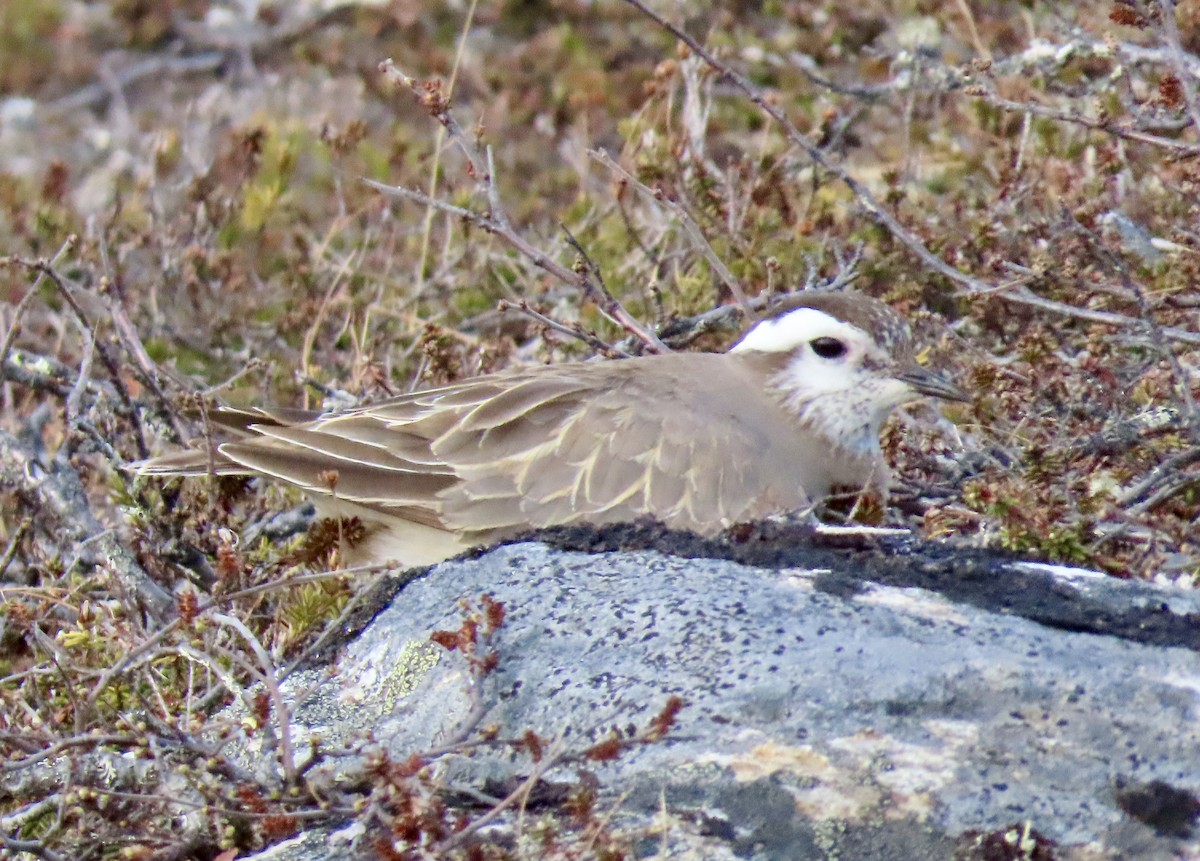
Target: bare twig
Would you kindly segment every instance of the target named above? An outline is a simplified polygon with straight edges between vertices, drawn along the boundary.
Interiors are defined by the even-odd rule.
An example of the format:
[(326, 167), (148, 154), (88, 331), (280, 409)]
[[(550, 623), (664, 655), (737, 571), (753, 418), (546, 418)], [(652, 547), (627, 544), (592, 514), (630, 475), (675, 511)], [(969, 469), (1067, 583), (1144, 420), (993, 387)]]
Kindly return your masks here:
[(1200, 134), (1200, 106), (1197, 102), (1196, 92), (1192, 75), (1188, 74), (1176, 19), (1175, 0), (1158, 0), (1161, 10), (1160, 23), (1169, 56), (1176, 71), (1192, 123), (1193, 128)]
[(574, 339), (582, 341), (600, 354), (613, 358), (628, 358), (629, 353), (601, 339), (596, 335), (578, 324), (567, 324), (561, 323), (536, 310), (525, 300), (514, 301), (502, 300), (498, 303), (498, 311), (517, 311), (549, 329)]
[(47, 392), (64, 398), (69, 395), (77, 378), (74, 371), (54, 358), (20, 349), (10, 349), (0, 370), (0, 376), (39, 392)]
[[(20, 322), (23, 314), (28, 305), (37, 294), (37, 290), (46, 274), (39, 271), (30, 287), (15, 307), (13, 313), (13, 320), (3, 342), (0, 346), (0, 368), (8, 363), (9, 352), (20, 332)], [(56, 253), (49, 261), (50, 266), (56, 265), (68, 251), (74, 248), (78, 241), (76, 234), (69, 234)], [(18, 262), (12, 258), (5, 257), (0, 259), (0, 266), (12, 264)]]
[(957, 4), (966, 24), (971, 41), (974, 48), (981, 58), (987, 60), (991, 60), (991, 55), (981, 38), (974, 17), (974, 15), (967, 0), (957, 0)]
[(53, 851), (37, 840), (22, 840), (9, 837), (5, 835), (0, 835), (0, 843), (5, 849), (15, 853), (26, 853), (50, 861), (66, 861), (65, 857)]
[(144, 79), (211, 73), (225, 64), (226, 56), (223, 52), (208, 51), (189, 56), (161, 56), (139, 61), (119, 71), (110, 73), (109, 80), (90, 84), (71, 94), (39, 108), (37, 116), (44, 121), (49, 121), (103, 104), (113, 95), (114, 85), (122, 90)]
[(137, 418), (133, 400), (122, 379), (120, 363), (110, 351), (104, 339), (97, 336), (96, 328), (83, 309), (75, 293), (76, 288), (45, 259), (31, 260), (19, 257), (9, 257), (7, 261), (48, 277), (72, 311), (80, 327), (95, 338), (97, 351), (108, 373), (111, 386), (117, 397), (117, 401), (125, 410), (128, 417), (133, 421), (139, 453), (143, 458), (148, 454)]
[(532, 791), (548, 771), (560, 763), (565, 754), (564, 744), (565, 730), (559, 733), (541, 759), (536, 761), (530, 773), (516, 789), (485, 813), (435, 847), (431, 853), (435, 856), (442, 855), (461, 845), (471, 836), (500, 816), (506, 810), (518, 804), (524, 805)]
[(1163, 482), (1172, 483), (1179, 477), (1182, 470), (1200, 461), (1200, 446), (1194, 446), (1168, 458), (1161, 463), (1145, 478), (1127, 489), (1117, 501), (1121, 506), (1129, 506), (1144, 497)]
[(174, 601), (171, 595), (149, 577), (126, 547), (122, 545), (114, 531), (104, 526), (91, 511), (81, 480), (70, 464), (57, 462), (47, 467), (41, 463), (35, 451), (7, 432), (0, 431), (0, 483), (14, 489), (29, 501), (39, 513), (39, 523), (43, 528), (54, 531), (64, 550), (71, 548), (85, 564), (103, 568), (111, 572), (127, 593), (138, 600), (152, 620), (162, 623), (174, 614)]
[[(822, 149), (813, 144), (788, 118), (782, 110), (748, 79), (719, 60), (692, 36), (647, 6), (643, 0), (624, 0), (678, 39), (708, 63), (710, 67), (733, 83), (747, 98), (781, 127), (790, 141), (801, 150), (819, 167), (844, 184), (863, 207), (894, 237), (930, 269), (963, 288), (962, 293), (967, 296), (993, 291), (993, 286), (948, 264), (928, 249), (918, 236), (906, 227), (874, 197), (868, 188), (842, 166), (833, 162)], [(1124, 328), (1143, 326), (1143, 321), (1121, 315), (1089, 310), (1037, 296), (1024, 287), (996, 293), (1003, 300), (1025, 304), (1057, 313)], [(1165, 327), (1161, 330), (1166, 338), (1186, 343), (1200, 344), (1200, 333)], [(1193, 147), (1189, 152), (1200, 153), (1200, 147)]]
[[(95, 333), (85, 331), (83, 335), (85, 342), (82, 360), (76, 381), (69, 394), (64, 405), (65, 422), (68, 427), (73, 427), (80, 416), (80, 405), (83, 394), (87, 389), (91, 374), (91, 366), (95, 351)], [(68, 464), (73, 445), (69, 436), (60, 447), (55, 459)]]
[[(437, 209), (428, 205), (422, 227), (421, 243), (414, 274), (415, 294), (420, 297), (424, 291), (427, 264), (434, 217)], [(464, 17), (457, 44), (455, 57), (446, 89), (446, 96), (448, 100), (453, 98), (458, 76), (460, 70), (468, 36), (473, 26), (478, 0), (471, 0)], [(443, 126), (438, 131), (434, 144), (434, 154), (429, 173), (429, 184), (427, 193), (430, 198), (436, 198), (446, 132)]]
[(621, 178), (625, 184), (631, 186), (642, 195), (657, 204), (664, 207), (675, 216), (696, 247), (700, 250), (710, 265), (748, 317), (753, 317), (753, 311), (747, 300), (747, 296), (740, 283), (705, 238), (698, 225), (682, 204), (669, 198), (661, 189), (651, 189), (618, 164), (604, 150), (590, 149), (587, 155)]
[(1072, 216), (1068, 214), (1069, 223), (1073, 231), (1082, 238), (1119, 278), (1122, 286), (1137, 305), (1141, 319), (1150, 333), (1152, 344), (1166, 360), (1174, 376), (1179, 397), (1187, 412), (1187, 421), (1194, 439), (1200, 442), (1200, 415), (1190, 389), (1190, 377), (1182, 366), (1163, 329), (1158, 323), (1148, 301), (1144, 287), (1134, 280), (1123, 260), (1106, 246), (1093, 232), (1082, 225)]
[[(429, 205), (447, 214), (458, 217), (489, 233), (498, 236), (531, 261), (534, 265), (570, 285), (582, 290), (584, 285), (579, 275), (545, 255), (513, 230), (508, 224), (493, 217), (431, 198), (421, 192), (398, 186), (390, 186), (365, 178), (365, 183), (383, 193)], [(621, 326), (634, 335), (652, 352), (670, 352), (669, 348), (655, 335), (626, 313), (618, 322)]]
[(800, 149), (819, 167), (843, 183), (863, 207), (912, 253), (927, 266), (950, 280), (971, 290), (986, 288), (986, 283), (951, 266), (931, 252), (917, 236), (900, 222), (890, 210), (881, 204), (865, 185), (842, 166), (832, 161), (825, 151), (811, 142), (791, 121), (781, 109), (764, 95), (750, 80), (719, 60), (695, 38), (650, 8), (641, 0), (625, 0), (682, 42), (718, 73), (729, 80), (754, 104), (778, 124), (793, 144)]
[[(569, 245), (578, 253), (578, 258), (573, 268), (578, 277), (578, 285), (587, 299), (594, 303), (602, 315), (610, 322), (643, 339), (648, 346), (658, 345), (665, 350), (666, 346), (627, 311), (608, 289), (598, 267), (591, 259), (581, 244), (564, 225), (560, 224)], [(653, 337), (653, 342), (645, 341), (646, 334)]]
[(654, 334), (628, 313), (612, 295), (598, 285), (594, 277), (595, 267), (583, 267), (570, 270), (548, 257), (529, 243), (513, 228), (502, 202), (496, 182), (494, 160), (490, 147), (482, 150), (464, 133), (450, 109), (449, 99), (442, 94), (440, 85), (433, 82), (421, 82), (401, 72), (388, 60), (380, 64), (380, 70), (388, 79), (410, 89), (419, 101), (441, 125), (466, 158), (468, 175), (474, 179), (488, 201), (489, 212), (484, 214), (447, 204), (423, 193), (366, 180), (367, 184), (385, 193), (406, 198), (462, 218), (483, 230), (499, 237), (540, 268), (584, 293), (585, 297), (596, 303), (600, 313), (612, 322), (639, 338), (650, 352), (669, 352), (669, 348)]
[[(222, 595), (201, 604), (193, 611), (196, 617), (215, 609), (226, 607), (239, 600), (267, 592), (345, 576), (358, 573), (378, 570), (387, 566), (373, 564), (339, 569), (321, 573), (288, 578), (256, 585)], [(125, 653), (110, 667), (105, 670), (89, 692), (87, 704), (92, 705), (108, 687), (112, 680), (139, 664), (151, 659), (155, 652), (168, 636), (184, 625), (181, 619), (177, 618), (149, 636), (135, 648)], [(0, 596), (5, 591), (0, 587)]]
[(1120, 138), (1166, 149), (1180, 156), (1200, 156), (1200, 146), (1156, 135), (1107, 119), (1094, 119), (1072, 111), (1056, 109), (1028, 102), (1018, 102), (1003, 98), (981, 84), (966, 89), (969, 95), (983, 98), (988, 104), (1006, 111), (1031, 115), (1075, 125), (1113, 135)]
[(1131, 515), (1138, 515), (1151, 510), (1187, 489), (1194, 486), (1200, 486), (1200, 473), (1176, 473), (1165, 478), (1161, 487), (1142, 501), (1129, 507), (1127, 512)]
[(0, 557), (0, 579), (2, 579), (13, 559), (22, 542), (32, 526), (32, 518), (26, 518), (19, 525), (10, 538), (9, 542), (2, 557)]
[(278, 733), (280, 755), (279, 759), (286, 783), (293, 786), (297, 776), (292, 738), (291, 711), (278, 683), (275, 663), (257, 638), (239, 618), (225, 613), (212, 613), (211, 619), (236, 631), (248, 646), (258, 662), (257, 675), (271, 701)]

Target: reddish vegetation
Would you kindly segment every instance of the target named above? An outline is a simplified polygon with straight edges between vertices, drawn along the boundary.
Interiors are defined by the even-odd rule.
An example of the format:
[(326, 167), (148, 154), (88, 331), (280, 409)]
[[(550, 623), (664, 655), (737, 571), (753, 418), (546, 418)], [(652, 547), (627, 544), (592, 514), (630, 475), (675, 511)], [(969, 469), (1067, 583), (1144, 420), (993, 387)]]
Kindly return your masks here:
[[(366, 585), (372, 572), (327, 573), (363, 533), (356, 520), (319, 524), (302, 536), (289, 491), (230, 478), (167, 484), (133, 482), (123, 465), (213, 432), (204, 418), (213, 402), (338, 406), (526, 362), (669, 348), (723, 349), (734, 331), (697, 325), (697, 314), (776, 291), (849, 283), (902, 309), (929, 348), (926, 359), (975, 393), (972, 404), (915, 408), (884, 432), (898, 487), (888, 506), (853, 500), (826, 513), (916, 527), (931, 537), (1007, 548), (1124, 577), (1194, 583), (1200, 574), (1200, 232), (1200, 2), (1140, 0), (1087, 3), (736, 3), (677, 22), (691, 46), (627, 2), (481, 2), (467, 23), (465, 4), (350, 4), (318, 15), (309, 3), (263, 3), (253, 22), (207, 0), (9, 1), (0, 6), (0, 495), (0, 572), (6, 591), (0, 752), (18, 766), (54, 750), (100, 773), (126, 751), (186, 773), (201, 811), (185, 835), (164, 825), (171, 792), (124, 777), (82, 783), (69, 822), (36, 815), (41, 796), (17, 796), (22, 835), (53, 857), (70, 857), (113, 834), (134, 858), (250, 849), (289, 833), (301, 819), (356, 813), (350, 796), (329, 807), (303, 792), (303, 754), (280, 744), (280, 786), (248, 786), (199, 733), (288, 733), (272, 688), (286, 672), (262, 658), (299, 659)], [(379, 764), (361, 791), (392, 829), (381, 848), (411, 837), (450, 854), (483, 851), (456, 835), (469, 826), (414, 762)], [(648, 728), (571, 753), (533, 735), (506, 741), (474, 725), (475, 738), (523, 752), (535, 778), (556, 763), (610, 757), (667, 734), (681, 705), (670, 703)], [(487, 643), (504, 622), (503, 607), (485, 598), (438, 640), (482, 678), (504, 659)], [(578, 839), (624, 851), (581, 782), (544, 857)], [(220, 705), (245, 695), (250, 712), (214, 730)], [(389, 195), (360, 181), (363, 177), (408, 191)], [(509, 797), (524, 805), (533, 783)]]

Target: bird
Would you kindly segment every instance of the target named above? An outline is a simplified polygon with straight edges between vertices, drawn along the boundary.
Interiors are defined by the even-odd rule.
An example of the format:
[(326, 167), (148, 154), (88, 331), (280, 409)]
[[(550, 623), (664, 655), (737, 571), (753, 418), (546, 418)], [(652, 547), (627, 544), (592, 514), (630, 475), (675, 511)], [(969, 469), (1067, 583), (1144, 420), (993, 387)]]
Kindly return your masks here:
[(839, 487), (886, 489), (888, 470), (878, 437), (891, 410), (923, 397), (967, 401), (964, 391), (916, 362), (909, 325), (893, 307), (859, 292), (805, 291), (781, 297), (724, 353), (681, 352), (523, 367), (418, 391), (328, 414), (290, 409), (218, 408), (209, 418), (233, 438), (205, 449), (176, 451), (136, 464), (136, 472), (144, 476), (261, 475), (297, 486), (312, 497), (322, 517), (359, 518), (366, 534), (346, 555), (357, 564), (392, 562), (408, 567), (425, 566), (532, 529), (579, 523), (601, 525), (654, 518), (668, 527), (710, 536), (739, 523), (807, 509)]

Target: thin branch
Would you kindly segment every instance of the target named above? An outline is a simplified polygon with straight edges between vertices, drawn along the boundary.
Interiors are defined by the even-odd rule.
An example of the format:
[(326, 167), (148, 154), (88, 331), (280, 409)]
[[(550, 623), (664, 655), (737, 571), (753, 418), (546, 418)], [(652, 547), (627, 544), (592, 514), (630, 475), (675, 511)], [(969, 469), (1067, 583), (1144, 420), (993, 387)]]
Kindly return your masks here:
[[(20, 322), (24, 312), (28, 305), (37, 294), (37, 290), (46, 274), (39, 271), (30, 287), (14, 308), (13, 321), (0, 348), (0, 368), (8, 363), (9, 352), (21, 330)], [(76, 234), (69, 234), (57, 252), (49, 261), (50, 266), (57, 264), (68, 251), (74, 248), (78, 240)], [(18, 263), (14, 258), (4, 257), (0, 259), (0, 266)]]
[(503, 299), (497, 304), (500, 312), (517, 311), (549, 329), (574, 339), (581, 340), (595, 351), (611, 358), (629, 358), (630, 354), (602, 340), (596, 335), (578, 324), (567, 324), (561, 323), (533, 308), (527, 300), (512, 301)]
[(1166, 482), (1172, 482), (1179, 476), (1181, 471), (1195, 463), (1200, 462), (1200, 446), (1194, 446), (1168, 458), (1161, 463), (1145, 478), (1127, 489), (1117, 501), (1119, 505), (1127, 506), (1141, 499), (1157, 486)]
[[(319, 582), (362, 572), (376, 571), (389, 566), (380, 564), (372, 564), (338, 569), (320, 573), (287, 578), (260, 584), (213, 598), (199, 605), (193, 613), (197, 617), (214, 609), (228, 606), (238, 600), (279, 589)], [(110, 667), (104, 671), (89, 694), (87, 702), (88, 706), (92, 706), (114, 678), (131, 669), (137, 664), (151, 659), (152, 652), (172, 633), (183, 625), (181, 618), (176, 618), (148, 637), (135, 648), (124, 654)], [(0, 596), (5, 592), (0, 587)]]
[(578, 278), (578, 286), (584, 293), (585, 297), (595, 304), (603, 317), (613, 324), (634, 334), (645, 333), (654, 337), (656, 343), (666, 349), (665, 345), (628, 312), (608, 289), (604, 281), (598, 266), (594, 263), (581, 244), (561, 222), (560, 228), (566, 236), (568, 244), (576, 251), (578, 258), (573, 268)]
[(1171, 61), (1176, 71), (1192, 123), (1194, 129), (1200, 134), (1200, 105), (1198, 105), (1193, 76), (1188, 74), (1184, 59), (1179, 30), (1177, 24), (1174, 0), (1159, 0), (1161, 12), (1161, 27)]
[(675, 216), (696, 247), (700, 249), (705, 258), (749, 318), (753, 313), (741, 284), (717, 254), (687, 210), (677, 201), (671, 199), (660, 189), (651, 189), (612, 159), (605, 151), (589, 148), (587, 155), (621, 178), (626, 185), (631, 186), (642, 195), (657, 204), (664, 207)]
[[(718, 73), (733, 83), (754, 104), (782, 128), (790, 141), (801, 150), (819, 167), (843, 183), (863, 207), (897, 240), (930, 269), (962, 287), (965, 296), (991, 292), (1005, 300), (1029, 305), (1056, 313), (1123, 328), (1143, 326), (1143, 321), (1121, 315), (1085, 309), (1036, 296), (1025, 287), (1003, 291), (995, 291), (993, 286), (950, 265), (929, 250), (927, 246), (876, 199), (869, 189), (843, 167), (833, 162), (822, 149), (813, 144), (787, 117), (783, 111), (746, 78), (715, 57), (693, 37), (648, 7), (643, 0), (624, 0), (682, 42)], [(1165, 327), (1161, 330), (1166, 337), (1185, 343), (1200, 344), (1200, 333)], [(1200, 147), (1192, 147), (1190, 151), (1200, 155)]]
[(499, 817), (504, 811), (517, 804), (525, 804), (530, 794), (548, 771), (560, 763), (565, 756), (565, 730), (561, 730), (542, 759), (535, 762), (532, 770), (516, 789), (485, 813), (433, 848), (432, 854), (438, 857), (457, 847), (462, 846), (466, 839)]
[(72, 547), (82, 562), (111, 572), (129, 596), (137, 599), (151, 619), (161, 623), (174, 614), (174, 598), (149, 576), (112, 530), (100, 522), (92, 512), (80, 477), (69, 463), (56, 462), (48, 467), (42, 464), (36, 452), (22, 441), (0, 430), (0, 484), (16, 489), (38, 512), (42, 528), (52, 530), (64, 551)]
[(0, 834), (0, 843), (5, 849), (15, 853), (27, 853), (48, 861), (66, 861), (65, 857), (53, 851), (37, 840), (20, 840)]
[(1106, 133), (1123, 139), (1167, 149), (1181, 157), (1192, 157), (1200, 155), (1200, 146), (1186, 143), (1146, 132), (1106, 119), (1094, 119), (1072, 111), (1060, 110), (1028, 102), (1018, 102), (1003, 98), (984, 86), (978, 84), (967, 87), (966, 94), (984, 99), (989, 105), (1009, 112), (1026, 114), (1080, 126), (1088, 129)]
[(641, 0), (625, 0), (678, 39), (699, 56), (715, 71), (730, 82), (783, 129), (789, 140), (800, 149), (819, 167), (843, 183), (863, 207), (915, 256), (936, 272), (971, 291), (986, 289), (986, 283), (953, 267), (931, 252), (922, 241), (877, 200), (867, 187), (842, 166), (832, 161), (824, 150), (815, 145), (794, 125), (781, 108), (768, 99), (750, 80), (719, 60), (693, 37), (650, 8)]
[(19, 548), (21, 543), (29, 532), (33, 522), (32, 518), (27, 517), (21, 522), (13, 533), (2, 557), (0, 557), (0, 579), (3, 578), (16, 553)]
[(537, 266), (584, 293), (610, 321), (639, 338), (650, 352), (669, 352), (669, 348), (651, 331), (625, 310), (615, 298), (596, 283), (594, 267), (570, 270), (548, 257), (525, 240), (512, 226), (501, 198), (497, 184), (493, 153), (490, 147), (482, 150), (466, 135), (450, 110), (450, 103), (437, 82), (421, 82), (399, 71), (389, 59), (380, 64), (380, 71), (388, 79), (411, 90), (418, 100), (442, 126), (467, 159), (467, 174), (474, 179), (488, 201), (489, 212), (485, 215), (445, 204), (427, 194), (385, 185), (366, 179), (367, 184), (385, 193), (403, 197), (463, 218), (481, 229), (502, 239)]
[[(508, 224), (493, 217), (447, 203), (441, 200), (432, 198), (422, 192), (398, 186), (391, 186), (364, 178), (366, 184), (385, 194), (432, 206), (445, 213), (459, 218), (488, 233), (499, 237), (528, 259), (537, 267), (577, 289), (584, 289), (584, 280), (576, 273), (548, 257), (512, 229)], [(636, 337), (652, 352), (670, 352), (669, 348), (655, 335), (626, 313), (619, 321), (620, 325)]]
[(101, 105), (113, 96), (114, 86), (124, 89), (144, 79), (159, 79), (168, 76), (212, 73), (218, 69), (227, 61), (224, 52), (209, 51), (189, 56), (177, 56), (155, 57), (137, 62), (118, 72), (111, 73), (108, 80), (87, 85), (73, 93), (38, 108), (38, 118), (44, 123)]
[(279, 739), (280, 761), (286, 783), (290, 786), (295, 784), (297, 776), (291, 724), (292, 717), (290, 708), (278, 682), (275, 663), (257, 638), (239, 618), (225, 613), (212, 613), (211, 618), (215, 621), (236, 631), (250, 648), (259, 665), (257, 674), (271, 701), (276, 718)]
[[(468, 37), (473, 25), (479, 0), (471, 0), (460, 29), (454, 62), (451, 68), (447, 88), (447, 99), (452, 99), (461, 67)], [(426, 210), (422, 227), (421, 240), (414, 276), (416, 296), (422, 296), (425, 286), (425, 271), (428, 259), (433, 222), (436, 209), (430, 205)], [(436, 196), (446, 133), (443, 126), (438, 132), (434, 145), (434, 154), (429, 173), (428, 196), (432, 198)]]

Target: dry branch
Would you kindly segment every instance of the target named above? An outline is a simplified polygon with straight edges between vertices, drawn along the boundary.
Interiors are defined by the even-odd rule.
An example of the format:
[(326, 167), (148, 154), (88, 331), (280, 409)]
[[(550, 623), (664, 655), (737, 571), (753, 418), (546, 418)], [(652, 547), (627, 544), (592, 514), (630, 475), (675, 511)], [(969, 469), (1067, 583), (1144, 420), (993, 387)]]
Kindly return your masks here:
[[(695, 38), (650, 8), (641, 0), (625, 0), (680, 41), (738, 89), (755, 105), (779, 125), (791, 143), (804, 152), (813, 163), (845, 185), (860, 205), (898, 241), (931, 270), (963, 288), (962, 295), (993, 294), (1005, 300), (1025, 304), (1068, 316), (1125, 328), (1145, 326), (1144, 321), (1118, 314), (1093, 311), (1036, 296), (1026, 288), (999, 291), (991, 284), (953, 267), (936, 255), (888, 209), (882, 205), (866, 186), (845, 168), (832, 160), (825, 150), (812, 143), (791, 121), (781, 109), (747, 78), (716, 57)], [(1166, 338), (1190, 344), (1200, 344), (1200, 333), (1164, 326), (1161, 330)]]
[(669, 348), (651, 331), (645, 327), (619, 303), (597, 278), (595, 266), (583, 265), (569, 269), (534, 247), (514, 229), (503, 205), (495, 177), (495, 168), (491, 149), (482, 150), (467, 137), (450, 110), (450, 105), (437, 84), (419, 81), (402, 73), (388, 60), (380, 65), (381, 72), (390, 80), (411, 90), (418, 100), (442, 126), (467, 159), (467, 173), (475, 179), (488, 201), (489, 211), (485, 214), (452, 205), (418, 191), (388, 185), (365, 179), (368, 185), (389, 195), (403, 197), (461, 218), (490, 234), (498, 236), (539, 268), (578, 290), (595, 305), (605, 318), (638, 338), (651, 353), (669, 352)]
[(53, 532), (64, 558), (76, 557), (84, 565), (103, 569), (111, 573), (128, 596), (136, 601), (155, 623), (161, 624), (174, 614), (174, 601), (170, 593), (151, 579), (113, 531), (102, 524), (93, 513), (79, 476), (72, 466), (60, 459), (51, 464), (43, 464), (35, 451), (16, 437), (0, 430), (0, 485), (18, 494), (39, 516), (38, 524), (42, 529)]

